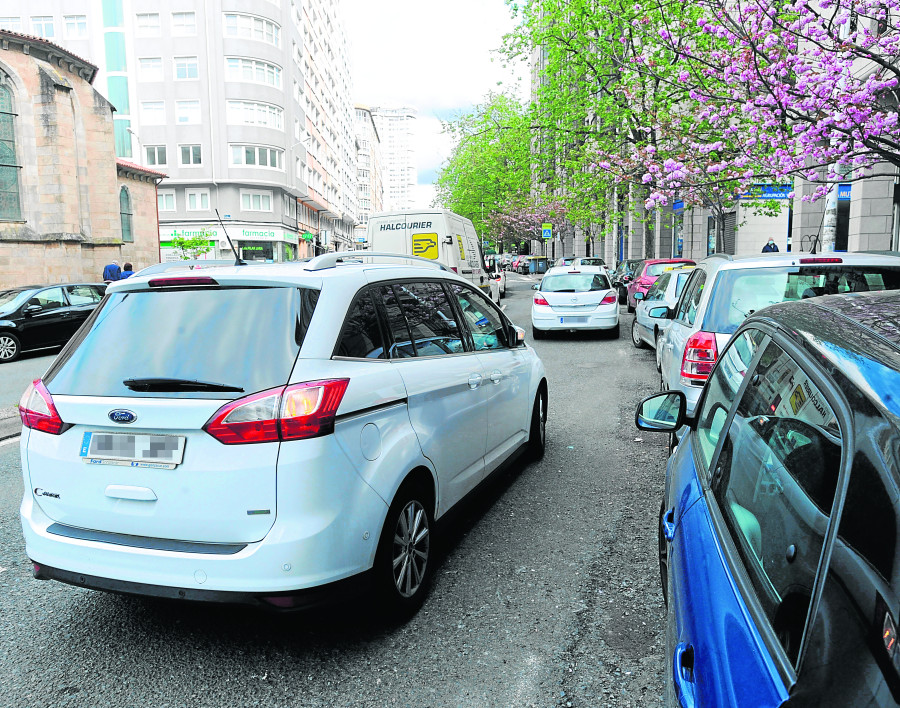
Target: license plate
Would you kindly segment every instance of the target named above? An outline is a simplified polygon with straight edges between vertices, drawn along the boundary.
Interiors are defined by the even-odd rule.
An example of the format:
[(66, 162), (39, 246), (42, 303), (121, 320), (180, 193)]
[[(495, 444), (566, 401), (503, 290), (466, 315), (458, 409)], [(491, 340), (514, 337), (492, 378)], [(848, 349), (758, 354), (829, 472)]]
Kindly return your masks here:
[(82, 441), (80, 456), (85, 463), (93, 464), (114, 465), (163, 469), (173, 469), (182, 462), (186, 437), (182, 436), (144, 434), (85, 432)]
[(571, 316), (569, 317), (560, 317), (560, 324), (582, 324), (587, 321), (587, 317), (579, 317)]

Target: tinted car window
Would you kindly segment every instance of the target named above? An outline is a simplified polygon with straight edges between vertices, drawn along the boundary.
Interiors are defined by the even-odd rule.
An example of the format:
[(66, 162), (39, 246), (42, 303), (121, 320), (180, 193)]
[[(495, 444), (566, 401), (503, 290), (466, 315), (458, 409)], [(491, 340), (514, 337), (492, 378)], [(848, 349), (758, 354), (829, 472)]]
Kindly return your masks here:
[(69, 301), (72, 305), (80, 305), (98, 303), (102, 298), (103, 294), (96, 287), (89, 285), (71, 285), (65, 287), (66, 293), (68, 297)]
[(334, 355), (355, 358), (374, 358), (383, 359), (387, 358), (387, 353), (382, 341), (382, 335), (376, 308), (371, 291), (367, 290), (359, 296), (351, 307), (342, 331), (338, 346)]
[(706, 272), (698, 269), (694, 273), (692, 278), (689, 282), (687, 288), (678, 305), (678, 310), (675, 318), (684, 322), (689, 325), (693, 325), (699, 303), (703, 293), (706, 277)]
[(745, 318), (757, 310), (775, 303), (829, 294), (900, 289), (900, 268), (888, 266), (845, 266), (812, 265), (800, 267), (791, 267), (721, 270), (702, 326), (705, 331), (727, 333), (735, 331)]
[(585, 266), (605, 266), (605, 261), (601, 258), (586, 257), (580, 259), (579, 264)]
[(68, 304), (63, 293), (62, 288), (58, 287), (40, 291), (28, 302), (31, 304), (38, 304), (45, 310), (50, 310), (68, 306)]
[(467, 324), (474, 343), (475, 350), (501, 349), (507, 346), (507, 335), (502, 318), (484, 297), (478, 292), (453, 283), (450, 287), (456, 298)]
[(604, 274), (581, 273), (577, 274), (546, 275), (541, 282), (539, 289), (543, 292), (585, 292), (606, 290), (610, 288), (609, 281)]
[(707, 470), (717, 445), (729, 411), (736, 397), (737, 392), (764, 336), (759, 330), (749, 329), (737, 336), (722, 356), (708, 382), (702, 407), (698, 417), (697, 430), (698, 449)]
[(464, 346), (461, 334), (447, 296), (440, 284), (436, 282), (420, 282), (393, 286), (409, 327), (413, 342), (394, 342), (397, 348), (412, 348), (415, 356), (436, 356), (464, 352)]
[[(282, 385), (288, 380), (319, 292), (278, 287), (126, 292), (112, 294), (98, 309), (89, 329), (73, 349), (53, 366), (44, 380), (52, 394), (103, 396), (157, 397), (172, 394), (133, 390), (123, 384), (126, 379), (169, 378), (211, 382), (238, 387), (250, 393)], [(208, 391), (178, 391), (178, 397), (205, 398), (233, 398), (243, 394)]]
[(841, 463), (841, 435), (834, 412), (825, 397), (803, 370), (779, 347), (771, 342), (759, 359), (754, 378), (741, 399), (715, 467), (711, 485), (724, 518), (763, 609), (789, 659), (796, 663)]
[(392, 286), (388, 285), (380, 288), (381, 297), (385, 308), (385, 312), (392, 342), (390, 348), (390, 358), (404, 358), (416, 356), (415, 349), (412, 343), (412, 339), (406, 319), (400, 306), (398, 298)]
[(662, 299), (671, 277), (670, 273), (666, 272), (657, 279), (650, 287), (644, 299), (646, 301), (653, 301)]
[(661, 274), (681, 265), (690, 264), (688, 263), (655, 263), (647, 266), (645, 274), (652, 277), (661, 275)]

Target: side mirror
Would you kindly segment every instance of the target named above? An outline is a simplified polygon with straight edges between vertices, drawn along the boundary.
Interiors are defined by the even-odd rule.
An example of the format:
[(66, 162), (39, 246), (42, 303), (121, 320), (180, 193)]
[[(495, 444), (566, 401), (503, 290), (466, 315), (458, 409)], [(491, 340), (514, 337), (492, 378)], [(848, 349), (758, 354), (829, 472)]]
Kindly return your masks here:
[(38, 304), (30, 304), (25, 307), (24, 311), (23, 311), (25, 315), (32, 315), (42, 311), (42, 306)]
[[(647, 314), (650, 318), (659, 319), (674, 319), (674, 310), (665, 306), (650, 308)], [(642, 293), (637, 293), (637, 295)]]
[(635, 416), (635, 424), (638, 429), (651, 432), (673, 432), (680, 428), (685, 422), (686, 405), (686, 395), (681, 391), (666, 391), (646, 398), (638, 405)]
[(513, 328), (515, 333), (515, 341), (514, 346), (524, 346), (525, 342), (525, 338), (526, 334), (524, 329), (515, 325)]
[(536, 283), (531, 286), (532, 291), (533, 290), (539, 290), (540, 286), (540, 283)]
[(640, 301), (645, 299), (645, 295), (642, 291), (637, 291), (634, 295), (635, 300)]

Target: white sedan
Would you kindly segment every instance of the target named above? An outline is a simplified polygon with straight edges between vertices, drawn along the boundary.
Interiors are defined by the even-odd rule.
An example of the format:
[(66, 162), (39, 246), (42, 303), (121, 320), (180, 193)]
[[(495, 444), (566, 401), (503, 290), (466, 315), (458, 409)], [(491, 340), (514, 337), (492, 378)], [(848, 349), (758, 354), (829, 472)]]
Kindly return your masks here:
[(619, 337), (619, 317), (617, 295), (604, 268), (595, 266), (572, 267), (565, 266), (551, 268), (543, 277), (540, 283), (533, 286), (537, 292), (534, 297), (531, 316), (533, 337), (540, 340), (550, 330), (605, 330), (614, 338)]

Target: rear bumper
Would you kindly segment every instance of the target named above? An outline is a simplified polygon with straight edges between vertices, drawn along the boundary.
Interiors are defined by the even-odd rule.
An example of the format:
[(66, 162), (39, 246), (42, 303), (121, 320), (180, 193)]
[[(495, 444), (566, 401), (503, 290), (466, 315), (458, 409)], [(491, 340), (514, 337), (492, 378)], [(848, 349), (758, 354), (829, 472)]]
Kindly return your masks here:
[(541, 330), (595, 330), (612, 329), (618, 325), (618, 304), (591, 313), (582, 315), (571, 313), (564, 313), (554, 312), (549, 308), (545, 308), (546, 311), (538, 311), (532, 310), (532, 327)]

